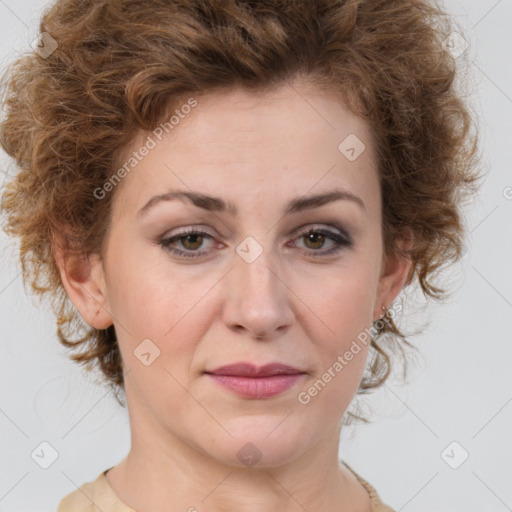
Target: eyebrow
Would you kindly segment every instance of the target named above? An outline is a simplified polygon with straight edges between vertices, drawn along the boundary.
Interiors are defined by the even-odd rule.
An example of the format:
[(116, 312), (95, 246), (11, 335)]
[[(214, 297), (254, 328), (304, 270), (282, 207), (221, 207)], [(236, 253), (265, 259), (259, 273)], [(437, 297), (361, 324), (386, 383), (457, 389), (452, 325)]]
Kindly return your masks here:
[[(199, 208), (213, 212), (226, 213), (236, 216), (238, 213), (238, 207), (233, 203), (224, 199), (190, 191), (171, 191), (164, 194), (154, 196), (138, 211), (138, 216), (143, 216), (151, 209), (158, 204), (162, 202), (171, 201), (175, 199), (190, 203)], [(283, 213), (287, 215), (301, 212), (305, 210), (316, 208), (338, 200), (347, 200), (355, 203), (359, 205), (361, 209), (366, 210), (366, 206), (361, 198), (348, 191), (339, 189), (336, 189), (332, 191), (315, 195), (297, 197), (289, 202), (286, 206)]]

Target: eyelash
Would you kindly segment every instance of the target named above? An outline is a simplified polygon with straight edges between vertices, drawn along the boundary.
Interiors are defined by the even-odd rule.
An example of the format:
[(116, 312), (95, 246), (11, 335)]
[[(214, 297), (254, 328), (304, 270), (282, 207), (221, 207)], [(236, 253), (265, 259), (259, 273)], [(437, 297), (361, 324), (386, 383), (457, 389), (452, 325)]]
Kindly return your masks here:
[[(310, 227), (298, 233), (296, 240), (310, 234), (319, 234), (323, 235), (334, 242), (334, 246), (327, 251), (313, 250), (305, 250), (309, 256), (317, 257), (322, 256), (330, 256), (342, 250), (342, 249), (351, 247), (353, 243), (351, 239), (344, 230), (340, 229), (341, 234), (321, 228), (312, 228)], [(211, 239), (215, 238), (212, 235), (204, 231), (192, 229), (188, 229), (174, 236), (160, 239), (158, 244), (170, 252), (179, 257), (191, 259), (203, 257), (208, 254), (208, 251), (185, 251), (171, 247), (172, 242), (185, 238), (190, 235), (201, 235)]]

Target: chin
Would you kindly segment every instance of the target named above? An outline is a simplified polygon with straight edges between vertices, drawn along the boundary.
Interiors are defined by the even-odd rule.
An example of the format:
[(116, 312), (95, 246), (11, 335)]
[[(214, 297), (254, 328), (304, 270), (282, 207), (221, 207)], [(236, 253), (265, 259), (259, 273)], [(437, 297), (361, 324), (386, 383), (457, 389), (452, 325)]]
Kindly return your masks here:
[(233, 437), (226, 434), (222, 439), (211, 440), (211, 444), (206, 449), (210, 455), (228, 465), (243, 468), (243, 467), (268, 468), (281, 466), (291, 462), (309, 448), (313, 446), (316, 440), (308, 433), (308, 429), (302, 425), (290, 414), (288, 423), (287, 413), (283, 413), (279, 418), (273, 415), (264, 417), (247, 416), (223, 423), (226, 429)]

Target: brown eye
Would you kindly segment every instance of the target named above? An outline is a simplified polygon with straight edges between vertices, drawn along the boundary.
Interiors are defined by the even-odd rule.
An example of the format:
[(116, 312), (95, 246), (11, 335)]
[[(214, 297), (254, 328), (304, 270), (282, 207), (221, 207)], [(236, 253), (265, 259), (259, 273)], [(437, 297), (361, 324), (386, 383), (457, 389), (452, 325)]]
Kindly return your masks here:
[(183, 236), (179, 238), (183, 247), (188, 250), (196, 250), (200, 248), (204, 240), (202, 235), (196, 233), (194, 234), (190, 234)]
[(215, 240), (213, 236), (208, 233), (198, 230), (189, 230), (170, 237), (165, 237), (158, 240), (158, 244), (171, 253), (179, 257), (188, 258), (196, 258), (203, 257), (211, 253), (215, 245)]
[(310, 249), (321, 249), (325, 242), (325, 234), (317, 232), (312, 232), (307, 234), (303, 235), (304, 242), (306, 247)]
[[(293, 245), (310, 256), (324, 256), (333, 255), (343, 249), (352, 247), (353, 243), (351, 238), (344, 229), (338, 228), (339, 232), (335, 232), (322, 228), (310, 228), (301, 232)], [(288, 246), (292, 246), (289, 242)]]

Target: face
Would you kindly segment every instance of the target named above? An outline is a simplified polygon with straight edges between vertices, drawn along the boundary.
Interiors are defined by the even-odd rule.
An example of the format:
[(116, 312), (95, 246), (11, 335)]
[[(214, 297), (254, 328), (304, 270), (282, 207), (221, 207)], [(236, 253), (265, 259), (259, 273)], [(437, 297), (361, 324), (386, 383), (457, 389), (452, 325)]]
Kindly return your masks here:
[[(124, 364), (126, 390), (133, 436), (156, 436), (228, 464), (240, 466), (248, 442), (257, 447), (263, 465), (283, 464), (306, 452), (339, 427), (341, 418), (357, 390), (367, 355), (367, 345), (361, 343), (349, 362), (343, 355), (381, 313), (381, 305), (389, 306), (403, 284), (404, 271), (395, 264), (390, 271), (383, 261), (380, 188), (373, 145), (368, 125), (349, 111), (339, 99), (302, 84), (261, 95), (240, 90), (195, 97), (198, 103), (166, 136), (144, 133), (121, 155), (121, 165), (147, 142), (148, 134), (156, 143), (114, 190), (112, 221), (102, 259), (91, 272), (91, 286), (98, 286), (95, 297), (102, 306), (90, 323), (114, 323)], [(270, 363), (266, 376), (247, 376)], [(75, 296), (78, 309), (87, 309)]]

